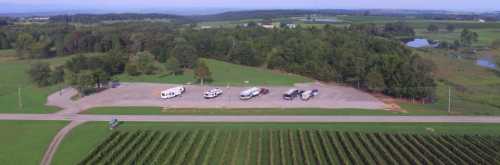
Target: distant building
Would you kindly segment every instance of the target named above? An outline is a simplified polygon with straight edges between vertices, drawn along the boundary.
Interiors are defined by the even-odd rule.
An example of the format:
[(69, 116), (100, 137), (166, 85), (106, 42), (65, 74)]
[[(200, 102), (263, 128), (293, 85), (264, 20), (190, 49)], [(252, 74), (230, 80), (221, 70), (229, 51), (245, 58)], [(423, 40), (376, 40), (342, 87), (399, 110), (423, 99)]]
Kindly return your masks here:
[(200, 29), (211, 29), (213, 27), (211, 26), (204, 25), (200, 27), (202, 28)]
[(287, 25), (286, 23), (286, 27), (291, 28), (289, 29), (293, 29), (297, 27), (297, 25), (293, 23), (288, 23)]
[(478, 22), (480, 23), (484, 23), (487, 22), (483, 19), (479, 19)]
[(48, 22), (50, 19), (50, 17), (30, 17), (32, 18), (28, 18), (25, 20), (32, 22)]
[(269, 29), (272, 29), (276, 27), (274, 25), (272, 19), (264, 19), (259, 25), (262, 27)]

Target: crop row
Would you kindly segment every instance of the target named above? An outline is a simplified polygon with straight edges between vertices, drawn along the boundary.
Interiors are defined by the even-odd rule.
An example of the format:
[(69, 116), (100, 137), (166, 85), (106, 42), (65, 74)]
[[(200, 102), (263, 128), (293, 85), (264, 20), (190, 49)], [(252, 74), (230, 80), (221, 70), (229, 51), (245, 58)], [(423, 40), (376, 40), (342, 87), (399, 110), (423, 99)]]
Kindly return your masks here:
[(116, 131), (111, 134), (92, 150), (88, 154), (79, 164), (183, 164), (194, 165), (198, 164), (205, 165), (211, 164), (272, 165), (303, 165), (354, 164), (403, 164), (407, 165), (448, 164), (500, 164), (500, 150), (498, 146), (500, 138), (496, 137), (487, 137), (472, 135), (441, 135), (374, 133), (344, 132), (337, 132), (328, 130), (306, 129), (215, 129), (209, 130), (141, 131)]

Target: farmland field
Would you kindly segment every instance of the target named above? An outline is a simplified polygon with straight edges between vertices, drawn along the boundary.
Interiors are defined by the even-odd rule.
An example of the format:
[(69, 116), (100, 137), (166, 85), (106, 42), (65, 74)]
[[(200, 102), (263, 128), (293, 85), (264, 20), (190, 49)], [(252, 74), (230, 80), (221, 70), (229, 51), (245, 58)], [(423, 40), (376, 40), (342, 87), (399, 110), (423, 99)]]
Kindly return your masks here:
[[(490, 124), (465, 124), (419, 123), (158, 123), (136, 122), (127, 122), (120, 124), (119, 128), (113, 131), (109, 131), (106, 122), (91, 122), (79, 126), (69, 133), (63, 141), (54, 158), (53, 165), (77, 164), (90, 154), (99, 144), (104, 142), (106, 138), (117, 132), (132, 134), (141, 130), (152, 133), (158, 132), (155, 138), (164, 134), (167, 135), (176, 132), (180, 134), (188, 132), (192, 134), (198, 130), (199, 134), (205, 136), (207, 133), (206, 146), (214, 137), (216, 132), (219, 132), (215, 147), (213, 152), (218, 153), (218, 157), (222, 155), (224, 149), (220, 143), (222, 141), (227, 142), (229, 147), (225, 150), (234, 149), (225, 153), (231, 153), (238, 148), (238, 153), (244, 155), (249, 153), (254, 156), (258, 145), (259, 137), (261, 137), (262, 146), (269, 146), (269, 132), (273, 130), (273, 136), (278, 136), (277, 132), (283, 132), (294, 131), (296, 134), (298, 130), (309, 132), (321, 131), (324, 132), (343, 132), (378, 133), (393, 133), (427, 135), (450, 135), (459, 137), (465, 134), (471, 135), (492, 136), (499, 136), (500, 134), (498, 125)], [(266, 155), (262, 154), (261, 164), (268, 164), (264, 159), (269, 160), (269, 154)], [(248, 152), (245, 148), (249, 143), (251, 137), (251, 152)], [(181, 147), (189, 146), (191, 140), (185, 140)], [(208, 164), (217, 164), (217, 160), (210, 158)], [(237, 138), (240, 132), (242, 133), (240, 140), (241, 144), (236, 144)], [(171, 150), (167, 150), (164, 154), (162, 158), (166, 158)], [(201, 136), (195, 140), (197, 144), (202, 142)], [(206, 155), (205, 149), (202, 149), (199, 155)], [(270, 148), (262, 148), (262, 151), (267, 153)], [(233, 140), (224, 139), (231, 134)], [(279, 144), (278, 140), (274, 139), (272, 144)], [(179, 156), (186, 149), (179, 149)], [(244, 160), (236, 156), (238, 162)], [(273, 147), (274, 153), (279, 151)], [(157, 146), (154, 143), (149, 146)], [(147, 150), (151, 150), (151, 147), (147, 147)], [(152, 157), (147, 159), (152, 161)]]
[[(457, 29), (453, 32), (446, 32), (444, 28), (439, 32), (430, 33), (425, 29), (417, 29), (415, 30), (417, 38), (418, 37), (422, 37), (434, 40), (445, 41), (450, 42), (448, 43), (453, 43), (454, 40), (460, 40), (460, 34), (462, 30), (463, 29)], [(500, 39), (500, 30), (497, 28), (483, 28), (481, 29), (471, 29), (471, 31), (477, 32), (479, 37), (478, 38), (478, 42), (473, 45), (475, 46), (490, 46), (492, 42), (496, 39)]]
[(468, 135), (431, 135), (409, 134), (375, 133), (342, 132), (319, 129), (261, 129), (237, 129), (219, 130), (203, 129), (164, 131), (145, 130), (129, 131), (116, 131), (112, 133), (81, 160), (79, 164), (257, 164), (391, 164), (500, 164), (499, 156), (500, 152), (500, 139), (496, 137)]

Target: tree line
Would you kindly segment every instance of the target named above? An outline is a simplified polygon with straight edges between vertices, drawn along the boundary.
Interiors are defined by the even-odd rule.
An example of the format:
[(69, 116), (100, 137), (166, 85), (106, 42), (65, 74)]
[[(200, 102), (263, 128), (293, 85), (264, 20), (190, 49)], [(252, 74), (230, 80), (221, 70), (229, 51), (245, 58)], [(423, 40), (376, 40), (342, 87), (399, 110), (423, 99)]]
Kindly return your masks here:
[[(243, 65), (262, 67), (290, 72), (314, 78), (319, 80), (347, 84), (363, 89), (375, 92), (381, 92), (393, 96), (433, 100), (436, 86), (432, 75), (433, 63), (422, 58), (403, 45), (399, 40), (370, 33), (360, 33), (361, 28), (352, 27), (347, 29), (328, 26), (321, 28), (305, 28), (299, 27), (292, 29), (266, 29), (258, 27), (240, 27), (228, 29), (210, 29), (200, 30), (187, 26), (164, 23), (155, 23), (147, 22), (135, 23), (129, 22), (85, 27), (76, 27), (71, 25), (63, 24), (29, 25), (38, 27), (20, 27), (8, 30), (7, 33), (15, 33), (17, 37), (15, 43), (19, 58), (46, 58), (92, 52), (100, 52), (101, 55), (87, 57), (82, 55), (75, 56), (63, 66), (69, 74), (65, 76), (69, 82), (74, 84), (88, 80), (89, 84), (80, 84), (82, 88), (94, 88), (103, 81), (109, 81), (114, 75), (126, 72), (131, 75), (146, 74), (155, 74), (156, 69), (154, 63), (162, 63), (173, 74), (181, 74), (184, 69), (200, 70), (205, 75), (199, 75), (199, 79), (209, 79), (210, 72), (205, 70), (205, 64), (199, 64), (199, 57), (210, 58)], [(405, 35), (414, 33), (404, 25), (396, 24), (383, 29), (384, 34), (391, 35)]]

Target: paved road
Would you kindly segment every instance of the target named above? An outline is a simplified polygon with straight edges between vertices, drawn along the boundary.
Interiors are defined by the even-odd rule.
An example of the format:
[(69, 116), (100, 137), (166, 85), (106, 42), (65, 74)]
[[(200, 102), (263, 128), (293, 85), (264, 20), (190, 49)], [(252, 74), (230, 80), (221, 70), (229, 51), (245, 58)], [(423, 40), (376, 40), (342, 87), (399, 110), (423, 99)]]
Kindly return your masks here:
[(116, 118), (121, 121), (155, 122), (317, 122), (357, 122), (355, 123), (363, 122), (400, 123), (483, 123), (500, 123), (500, 117), (476, 116), (207, 116), (185, 115), (70, 115), (48, 114), (0, 114), (0, 120), (52, 120), (75, 121), (109, 121), (113, 118)]

